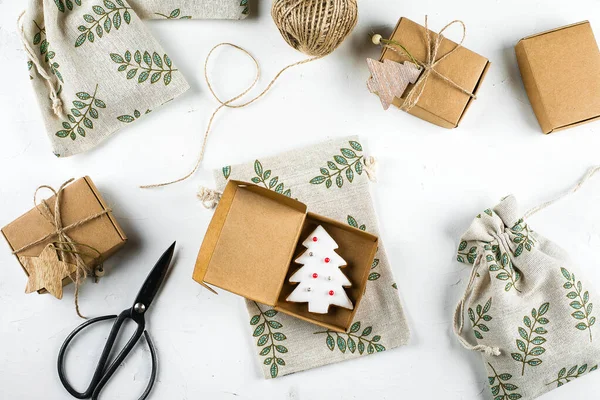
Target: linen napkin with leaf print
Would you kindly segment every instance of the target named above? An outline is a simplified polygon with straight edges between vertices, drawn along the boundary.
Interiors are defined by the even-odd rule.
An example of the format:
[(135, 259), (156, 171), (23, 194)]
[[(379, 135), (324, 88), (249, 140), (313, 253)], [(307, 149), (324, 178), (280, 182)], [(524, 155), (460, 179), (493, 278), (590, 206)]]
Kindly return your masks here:
[[(493, 209), (487, 209), (476, 217), (462, 238), (458, 251), (458, 261), (473, 265), (472, 274), (463, 299), (456, 310), (455, 327), (460, 340), (467, 349), (482, 351), (492, 396), (496, 400), (532, 399), (596, 370), (600, 361), (600, 338), (594, 305), (600, 295), (585, 278), (578, 267), (570, 262), (566, 252), (531, 228), (524, 220), (514, 197), (509, 196)], [(465, 311), (468, 316), (468, 328), (470, 339), (462, 329)], [(477, 344), (471, 344), (472, 336)]]
[(249, 0), (143, 0), (130, 0), (129, 2), (139, 16), (144, 19), (225, 19), (238, 20), (246, 18), (250, 11), (249, 4)]
[(29, 60), (30, 78), (36, 94), (47, 132), (55, 155), (61, 157), (69, 156), (91, 149), (118, 130), (185, 92), (190, 87), (179, 70), (145, 26), (132, 7), (126, 0), (30, 0), (28, 8), (20, 18), (20, 32)]
[[(356, 315), (355, 321), (347, 333), (338, 333), (278, 312), (264, 305), (247, 300), (249, 318), (249, 333), (262, 369), (266, 378), (273, 378), (325, 365), (385, 351), (407, 344), (410, 333), (387, 256), (380, 237), (380, 245), (373, 263), (366, 291)], [(372, 203), (367, 175), (364, 165), (365, 160), (364, 149), (358, 137), (346, 137), (270, 157), (261, 158), (245, 164), (227, 166), (214, 172), (218, 189), (223, 190), (228, 179), (250, 181), (287, 196), (295, 198), (307, 205), (310, 211), (347, 223), (352, 226), (378, 235), (377, 219)]]

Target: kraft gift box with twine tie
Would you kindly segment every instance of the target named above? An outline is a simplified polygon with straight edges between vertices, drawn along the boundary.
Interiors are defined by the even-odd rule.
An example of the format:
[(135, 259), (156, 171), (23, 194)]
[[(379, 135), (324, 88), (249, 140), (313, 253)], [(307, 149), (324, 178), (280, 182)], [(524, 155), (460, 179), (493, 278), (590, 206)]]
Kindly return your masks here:
[[(127, 242), (127, 237), (112, 214), (112, 209), (106, 204), (91, 178), (86, 176), (75, 181), (71, 179), (65, 182), (57, 190), (47, 185), (41, 185), (34, 193), (34, 208), (13, 221), (1, 229), (1, 233), (9, 245), (11, 250), (29, 277), (25, 292), (49, 293), (59, 299), (63, 297), (63, 286), (70, 282), (74, 283), (75, 289), (74, 293), (75, 309), (78, 315), (83, 318), (79, 305), (80, 286), (87, 276), (92, 276), (97, 280), (105, 274), (103, 262), (121, 248)], [(39, 194), (43, 191), (48, 191), (53, 195), (45, 200)]]
[[(585, 182), (600, 170), (598, 166), (591, 169), (578, 184), (558, 199), (544, 203), (524, 214), (520, 213), (515, 197), (508, 196), (492, 209), (487, 209), (477, 216), (461, 240), (458, 251), (458, 261), (473, 265), (470, 281), (456, 309), (454, 320), (455, 333), (462, 345), (468, 349), (482, 352), (493, 399), (532, 399), (596, 370), (600, 361), (600, 334), (595, 305), (600, 295), (593, 285), (570, 259), (567, 252), (532, 229), (527, 222), (528, 218), (565, 196), (578, 191)], [(467, 335), (466, 330), (471, 331), (476, 343)], [(465, 312), (469, 317), (468, 327), (465, 327)]]

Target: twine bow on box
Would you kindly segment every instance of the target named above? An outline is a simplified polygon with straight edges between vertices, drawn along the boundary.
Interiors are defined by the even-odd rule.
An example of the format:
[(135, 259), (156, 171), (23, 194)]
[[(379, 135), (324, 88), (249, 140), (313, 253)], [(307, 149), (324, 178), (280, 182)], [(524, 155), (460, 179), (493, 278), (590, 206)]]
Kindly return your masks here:
[[(423, 93), (427, 83), (431, 75), (435, 75), (447, 83), (474, 99), (477, 98), (475, 94), (461, 86), (448, 77), (438, 71), (435, 67), (462, 47), (466, 34), (466, 26), (461, 20), (454, 20), (441, 29), (434, 40), (428, 28), (428, 17), (425, 15), (425, 42), (427, 49), (426, 53), (428, 58), (423, 62), (415, 59), (403, 45), (393, 40), (382, 39), (380, 35), (373, 36), (373, 42), (378, 45), (383, 44), (383, 47), (391, 50), (405, 57), (408, 57), (410, 61), (423, 71), (422, 72), (414, 85), (407, 94), (400, 108), (404, 111), (409, 111), (417, 104)], [(454, 49), (437, 59), (439, 50), (444, 38), (443, 34), (448, 28), (455, 24), (459, 24), (462, 28), (463, 33), (460, 41)]]
[[(62, 280), (69, 276), (75, 284), (75, 306), (78, 316), (84, 318), (80, 312), (78, 300), (79, 290), (82, 281), (92, 272), (97, 277), (104, 275), (101, 263), (101, 253), (93, 247), (73, 241), (67, 232), (105, 215), (112, 211), (108, 208), (67, 226), (62, 225), (61, 205), (64, 188), (74, 180), (71, 179), (61, 185), (58, 191), (49, 186), (44, 185), (37, 188), (34, 195), (34, 204), (36, 208), (45, 219), (53, 225), (53, 231), (35, 241), (13, 251), (27, 271), (30, 277), (26, 288), (27, 294), (44, 288), (55, 297), (62, 298)], [(52, 243), (48, 244), (38, 257), (17, 256), (19, 254), (54, 237), (58, 239)], [(42, 189), (49, 189), (55, 196), (54, 214), (51, 210), (46, 200), (42, 200), (38, 205), (37, 198), (38, 192)], [(84, 260), (83, 256), (92, 256), (87, 252), (81, 250), (85, 247), (94, 253), (94, 259), (99, 260), (95, 270)], [(75, 264), (66, 263), (68, 253), (74, 258)]]

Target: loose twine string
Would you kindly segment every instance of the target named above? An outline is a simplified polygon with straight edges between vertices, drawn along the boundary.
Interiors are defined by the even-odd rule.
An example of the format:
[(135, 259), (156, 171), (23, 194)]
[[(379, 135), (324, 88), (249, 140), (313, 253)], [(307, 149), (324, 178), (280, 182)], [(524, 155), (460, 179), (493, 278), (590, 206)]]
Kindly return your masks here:
[[(472, 294), (474, 289), (473, 284), (478, 271), (482, 264), (483, 254), (479, 253), (473, 265), (469, 282), (461, 299), (456, 308), (454, 316), (454, 333), (464, 347), (469, 350), (484, 352), (488, 356), (492, 355), (497, 356), (501, 355), (501, 350), (497, 347), (493, 347), (481, 344), (477, 345), (473, 345), (463, 336), (464, 320), (464, 309), (465, 305)], [(524, 214), (524, 219), (528, 218), (540, 211), (554, 204), (564, 198), (575, 193), (581, 189), (585, 183), (591, 179), (594, 175), (600, 171), (600, 165), (590, 168), (582, 178), (571, 188), (555, 198), (545, 202), (531, 209)], [(503, 244), (509, 251), (508, 243)]]
[(538, 212), (550, 206), (566, 197), (575, 193), (581, 189), (583, 185), (597, 173), (600, 171), (600, 165), (589, 168), (585, 175), (571, 188), (557, 197), (551, 200), (545, 202), (527, 211), (524, 216), (524, 220), (532, 216)]
[[(260, 69), (257, 59), (246, 50), (237, 45), (227, 42), (218, 44), (211, 49), (206, 58), (204, 66), (204, 77), (211, 94), (220, 104), (210, 117), (203, 139), (201, 149), (194, 168), (186, 175), (173, 181), (163, 183), (140, 186), (143, 188), (155, 188), (169, 185), (180, 182), (189, 178), (196, 172), (203, 160), (208, 139), (215, 116), (222, 108), (242, 108), (248, 106), (264, 96), (284, 72), (291, 68), (323, 58), (340, 46), (356, 25), (358, 17), (358, 10), (356, 0), (275, 0), (272, 5), (271, 12), (272, 17), (284, 40), (292, 47), (311, 57), (289, 65), (280, 70), (268, 85), (260, 94), (249, 100), (240, 104), (231, 104), (247, 95), (260, 79)], [(236, 96), (226, 101), (220, 99), (215, 92), (208, 76), (207, 68), (209, 60), (214, 51), (221, 46), (229, 46), (242, 52), (254, 61), (257, 76), (248, 88)]]
[[(194, 167), (189, 173), (178, 179), (169, 182), (139, 186), (144, 189), (162, 187), (177, 183), (185, 180), (192, 176), (198, 169), (203, 160), (207, 144), (208, 139), (215, 116), (223, 108), (229, 108), (238, 109), (248, 106), (264, 96), (269, 91), (284, 72), (291, 68), (317, 60), (322, 58), (325, 55), (317, 56), (296, 62), (289, 65), (280, 70), (262, 92), (248, 101), (238, 104), (231, 104), (243, 97), (252, 90), (259, 80), (261, 73), (260, 66), (256, 58), (245, 49), (237, 45), (226, 42), (218, 44), (212, 48), (205, 59), (204, 68), (204, 77), (211, 94), (220, 104), (214, 111), (209, 120), (204, 136), (200, 152)], [(216, 94), (210, 81), (208, 74), (208, 65), (210, 58), (214, 51), (223, 46), (228, 46), (240, 51), (249, 57), (254, 63), (256, 70), (255, 78), (251, 84), (241, 93), (228, 100), (224, 101)]]
[[(440, 78), (447, 83), (474, 99), (477, 99), (476, 95), (461, 86), (435, 69), (437, 65), (460, 49), (466, 36), (466, 27), (463, 21), (455, 20), (449, 23), (441, 29), (434, 41), (428, 27), (428, 16), (425, 16), (425, 41), (427, 48), (427, 57), (425, 62), (418, 61), (407, 51), (405, 47), (394, 41), (382, 39), (383, 47), (391, 50), (403, 56), (410, 58), (413, 63), (424, 69), (424, 71), (407, 95), (401, 107), (402, 110), (407, 112), (416, 106), (422, 95), (429, 79), (432, 74)], [(462, 28), (462, 37), (459, 43), (449, 52), (437, 59), (438, 53), (444, 38), (443, 33), (454, 24), (459, 24)]]
[(58, 91), (59, 84), (57, 78), (50, 75), (43, 66), (41, 61), (34, 50), (29, 43), (27, 39), (24, 31), (23, 18), (26, 12), (24, 10), (20, 15), (17, 23), (19, 35), (29, 59), (35, 66), (38, 73), (43, 79), (47, 86), (50, 94), (50, 98), (52, 102), (52, 109), (55, 115), (63, 119), (67, 118), (65, 117), (62, 100), (59, 98)]
[[(92, 270), (84, 260), (82, 255), (87, 255), (79, 249), (80, 246), (88, 248), (92, 250), (100, 256), (102, 254), (97, 250), (90, 246), (80, 244), (72, 240), (66, 232), (86, 224), (91, 221), (110, 213), (112, 209), (106, 209), (65, 227), (62, 221), (61, 205), (64, 188), (74, 180), (71, 179), (61, 185), (57, 192), (53, 187), (44, 185), (37, 188), (34, 194), (34, 204), (39, 213), (53, 226), (54, 230), (41, 238), (13, 251), (12, 254), (16, 255), (42, 243), (56, 236), (59, 240), (52, 244), (59, 254), (62, 261), (65, 261), (67, 253), (72, 254), (75, 259), (76, 270), (74, 278), (70, 276), (75, 285), (75, 306), (77, 315), (82, 318), (86, 318), (80, 313), (79, 302), (79, 288), (82, 282)], [(37, 198), (38, 192), (43, 189), (49, 189), (55, 196), (54, 214), (51, 210), (46, 200), (42, 200), (39, 204)], [(98, 276), (103, 273), (103, 269), (100, 267)]]

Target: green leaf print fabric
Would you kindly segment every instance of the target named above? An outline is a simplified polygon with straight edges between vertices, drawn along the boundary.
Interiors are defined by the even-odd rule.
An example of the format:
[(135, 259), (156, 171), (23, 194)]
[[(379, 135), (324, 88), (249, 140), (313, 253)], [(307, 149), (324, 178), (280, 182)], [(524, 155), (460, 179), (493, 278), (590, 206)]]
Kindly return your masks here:
[[(45, 125), (55, 155), (61, 157), (69, 156), (91, 149), (118, 130), (185, 92), (190, 87), (175, 64), (150, 33), (131, 5), (125, 0), (30, 0), (28, 8), (21, 18), (23, 41), (33, 67), (29, 72)], [(133, 112), (137, 117), (124, 120), (123, 116), (130, 116)], [(61, 104), (63, 113), (58, 112), (56, 106)]]
[[(488, 209), (477, 216), (461, 240), (458, 251), (458, 261), (473, 265), (471, 279), (464, 298), (458, 306), (455, 317), (456, 332), (466, 348), (482, 351), (489, 379), (489, 385), (493, 400), (532, 399), (588, 373), (595, 371), (600, 361), (600, 332), (595, 305), (600, 297), (576, 266), (570, 262), (567, 253), (535, 231), (523, 220), (514, 197), (509, 196), (493, 209)], [(468, 321), (463, 317), (466, 311)]]
[[(325, 365), (385, 351), (407, 344), (410, 334), (398, 294), (398, 290), (380, 237), (380, 246), (373, 261), (366, 291), (351, 328), (345, 333), (337, 333), (278, 312), (264, 305), (247, 300), (249, 330), (249, 339), (266, 378), (273, 378)], [(365, 150), (358, 137), (346, 137), (270, 157), (256, 159), (244, 164), (223, 167), (215, 172), (218, 190), (224, 189), (228, 179), (248, 181), (306, 203), (310, 211), (344, 222), (359, 229), (378, 235), (377, 221), (369, 190), (369, 181), (365, 167)], [(314, 180), (315, 176), (325, 176), (321, 183)]]
[(130, 0), (129, 2), (139, 16), (144, 19), (225, 19), (238, 20), (246, 18), (250, 11), (249, 0)]

